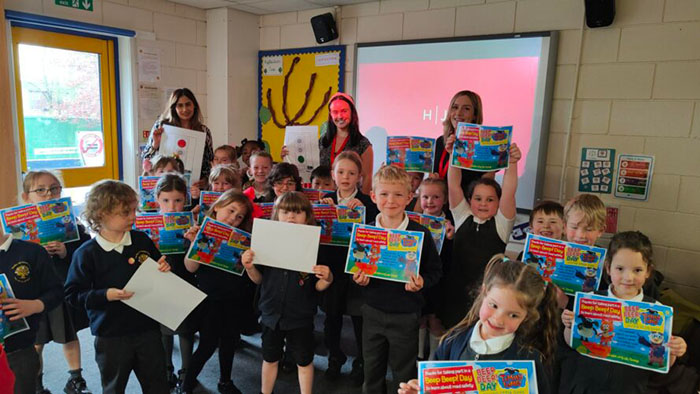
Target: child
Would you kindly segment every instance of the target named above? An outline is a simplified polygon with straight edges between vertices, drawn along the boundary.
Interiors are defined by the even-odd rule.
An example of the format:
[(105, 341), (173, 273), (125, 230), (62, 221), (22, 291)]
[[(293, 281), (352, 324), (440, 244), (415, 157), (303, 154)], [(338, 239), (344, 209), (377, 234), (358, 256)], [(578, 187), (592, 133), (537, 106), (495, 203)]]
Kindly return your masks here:
[[(425, 214), (445, 218), (446, 235), (440, 254), (443, 272), (449, 271), (452, 255), (452, 240), (454, 236), (454, 228), (452, 215), (447, 208), (447, 185), (445, 181), (439, 178), (425, 178), (419, 188), (418, 200), (420, 204), (421, 211)], [(440, 296), (439, 285), (425, 292), (426, 305), (423, 309), (420, 322), (418, 355), (418, 359), (426, 359), (425, 354), (426, 346), (425, 340), (428, 336), (428, 358), (432, 358), (437, 346), (439, 337), (443, 335), (445, 330), (435, 313), (436, 308), (442, 303)], [(444, 276), (440, 280), (441, 285), (445, 280)]]
[(266, 191), (260, 198), (256, 198), (255, 202), (273, 202), (281, 195), (289, 191), (302, 191), (301, 180), (297, 167), (291, 163), (282, 162), (274, 165), (266, 180)]
[[(235, 348), (235, 344), (239, 337), (241, 316), (242, 294), (245, 284), (245, 278), (232, 274), (189, 260), (184, 260), (187, 270), (196, 274), (199, 288), (208, 295), (201, 308), (202, 313), (200, 323), (200, 343), (193, 356), (182, 387), (182, 392), (191, 393), (197, 383), (197, 377), (218, 346), (219, 358), (220, 380), (217, 387), (221, 394), (241, 393), (231, 379)], [(223, 193), (209, 211), (209, 217), (249, 232), (251, 225), (252, 204), (248, 198), (234, 188)], [(186, 233), (186, 238), (192, 242), (199, 230), (199, 226), (194, 226)]]
[(412, 199), (409, 204), (407, 208), (408, 211), (418, 212), (422, 212), (421, 209), (421, 205), (419, 201), (417, 191), (420, 186), (422, 181), (424, 177), (424, 173), (418, 172), (408, 172), (411, 179), (411, 187)]
[(258, 203), (265, 193), (266, 191), (266, 181), (273, 165), (273, 160), (271, 155), (262, 149), (251, 154), (250, 159), (250, 166), (247, 171), (248, 182), (243, 185), (244, 192), (248, 197), (253, 196), (252, 200)]
[[(644, 294), (642, 287), (653, 271), (653, 257), (651, 241), (643, 234), (635, 231), (617, 233), (611, 240), (605, 262), (605, 272), (610, 278), (612, 284), (607, 291), (597, 291), (598, 294), (625, 300), (655, 302), (654, 299)], [(559, 392), (634, 393), (647, 393), (647, 383), (652, 372), (620, 364), (598, 360), (575, 353), (574, 357), (567, 358), (561, 368), (563, 372)], [(686, 352), (687, 345), (682, 337), (672, 336), (668, 345), (671, 356), (668, 365), (673, 365), (676, 359)], [(565, 328), (564, 333), (565, 340), (570, 346), (570, 332), (574, 316), (572, 310), (565, 310), (560, 317)]]
[[(461, 183), (462, 172), (457, 168), (451, 166), (448, 170), (448, 189), (450, 209), (454, 218), (455, 232), (450, 270), (445, 272), (445, 282), (442, 296), (444, 300), (451, 300), (442, 304), (437, 313), (444, 327), (449, 328), (458, 323), (473, 300), (470, 291), (478, 287), (480, 277), (487, 263), (494, 254), (503, 253), (511, 233), (516, 215), (515, 195), (518, 181), (517, 170), (517, 163), (521, 156), (519, 148), (514, 142), (510, 148), (510, 164), (503, 175), (503, 188), (492, 179), (483, 177), (471, 183), (467, 196), (463, 194)], [(455, 138), (453, 134), (448, 140), (448, 153)]]
[[(529, 224), (532, 234), (560, 240), (563, 239), (564, 227), (564, 208), (557, 202), (548, 200), (544, 200), (539, 202), (535, 205), (530, 213), (529, 220)], [(562, 309), (566, 308), (569, 301), (568, 297), (560, 288), (555, 286), (557, 295), (557, 300), (558, 306)], [(521, 251), (517, 259), (522, 261), (523, 253)]]
[[(194, 317), (191, 315), (174, 331), (161, 324), (162, 341), (164, 348), (168, 382), (171, 389), (182, 383), (191, 360), (193, 348), (195, 327)], [(186, 200), (187, 186), (185, 179), (177, 174), (169, 173), (161, 176), (155, 187), (155, 194), (159, 207), (160, 213), (183, 212)], [(184, 254), (174, 254), (169, 257), (172, 272), (189, 283), (196, 286), (196, 277), (184, 268)], [(176, 333), (178, 337), (182, 364), (177, 376), (174, 375), (174, 366), (172, 361), (173, 345), (173, 337)]]
[[(316, 310), (316, 292), (326, 290), (334, 279), (329, 267), (317, 264), (313, 269), (314, 275), (278, 268), (253, 265), (254, 251), (250, 248), (242, 255), (242, 261), (250, 278), (262, 286), (259, 306), (262, 313), (261, 322), (263, 326), (262, 341), (263, 356), (261, 393), (271, 394), (277, 377), (278, 363), (282, 356), (284, 341), (297, 364), (300, 392), (304, 394), (312, 392), (313, 378), (313, 350), (314, 346), (313, 321)], [(285, 192), (276, 199), (271, 219), (287, 223), (315, 225), (311, 203), (302, 192)]]
[[(240, 176), (234, 168), (228, 165), (221, 165), (212, 167), (208, 180), (210, 190), (216, 192), (222, 193), (232, 188), (240, 190), (241, 186)], [(192, 197), (192, 205), (197, 205), (193, 211), (194, 214), (199, 214), (199, 200), (201, 193), (200, 189), (198, 185), (193, 185), (190, 189), (190, 193)]]
[(603, 233), (605, 229), (606, 211), (604, 203), (596, 196), (592, 194), (582, 194), (573, 198), (567, 202), (564, 208), (565, 232), (567, 241), (593, 246), (597, 240)]
[(136, 192), (126, 184), (112, 180), (105, 180), (94, 183), (86, 196), (84, 218), (90, 228), (99, 235), (81, 246), (74, 254), (65, 285), (66, 300), (75, 307), (87, 308), (92, 333), (95, 337), (95, 357), (100, 371), (103, 393), (123, 393), (133, 369), (144, 393), (169, 393), (166, 377), (165, 357), (158, 323), (145, 315), (119, 301), (131, 298), (134, 293), (123, 289), (141, 263), (149, 257), (158, 261), (160, 272), (170, 271), (170, 267), (147, 234), (131, 229), (135, 220), (138, 201)]
[[(340, 371), (347, 358), (340, 347), (341, 332), (344, 314), (349, 314), (352, 319), (358, 355), (353, 362), (350, 378), (357, 385), (361, 385), (364, 379), (364, 364), (362, 360), (362, 313), (359, 307), (363, 304), (360, 290), (344, 272), (346, 258), (348, 251), (347, 247), (320, 245), (320, 251), (321, 261), (330, 267), (335, 279), (333, 283), (323, 296), (322, 305), (326, 315), (324, 326), (324, 334), (325, 344), (329, 351), (328, 368), (324, 376), (330, 380), (336, 380), (340, 375)], [(326, 195), (320, 202), (325, 204), (342, 205), (353, 207), (364, 206), (366, 221), (373, 221), (378, 212), (376, 206), (370, 197), (361, 192), (358, 187), (362, 170), (362, 161), (360, 155), (353, 151), (344, 151), (337, 156), (334, 161), (332, 174), (333, 180), (338, 187), (337, 192)]]
[[(443, 336), (435, 356), (435, 360), (531, 360), (535, 362), (538, 392), (542, 394), (553, 392), (550, 382), (550, 368), (553, 357), (558, 327), (557, 310), (555, 294), (551, 286), (546, 286), (542, 278), (535, 269), (519, 261), (511, 261), (501, 254), (493, 257), (487, 264), (479, 294), (466, 316)], [(404, 394), (418, 393), (420, 389), (416, 378), (406, 383), (401, 383), (399, 393)]]
[[(265, 151), (265, 146), (261, 141), (257, 140), (249, 140), (244, 138), (241, 142), (241, 146), (237, 148), (238, 152), (239, 160), (239, 167), (242, 171), (246, 171), (251, 166), (250, 161), (251, 156), (254, 152), (261, 151)], [(246, 182), (248, 181), (246, 178)]]
[(43, 311), (51, 311), (60, 305), (63, 294), (60, 281), (53, 267), (53, 263), (45, 248), (35, 243), (15, 239), (6, 234), (0, 236), (0, 274), (5, 274), (16, 298), (5, 298), (6, 294), (0, 297), (0, 305), (4, 318), (14, 321), (25, 318), (29, 329), (6, 338), (4, 344), (8, 363), (15, 377), (14, 393), (32, 394), (43, 387), (37, 387), (37, 378), (40, 371), (40, 358), (34, 347)]
[(318, 190), (335, 190), (336, 188), (331, 174), (331, 170), (328, 166), (320, 165), (313, 170), (311, 174), (311, 188)]
[(424, 236), (420, 257), (419, 275), (411, 274), (410, 281), (405, 283), (376, 279), (372, 279), (359, 269), (353, 276), (353, 280), (359, 285), (364, 287), (366, 302), (362, 307), (363, 327), (363, 351), (365, 380), (363, 387), (363, 392), (376, 393), (386, 391), (385, 377), (388, 363), (391, 367), (394, 387), (389, 392), (397, 392), (398, 382), (406, 381), (415, 375), (418, 340), (418, 319), (424, 302), (421, 290), (430, 288), (437, 283), (441, 275), (441, 264), (434, 242), (430, 242), (431, 234), (426, 228), (408, 219), (405, 210), (411, 199), (411, 179), (406, 171), (386, 164), (378, 170), (373, 177), (371, 198), (377, 205), (379, 212), (373, 225), (382, 228), (422, 232)]
[[(184, 174), (185, 170), (183, 161), (177, 157), (169, 156), (155, 156), (152, 160), (144, 159), (144, 176), (159, 176), (163, 174), (163, 173), (176, 172)], [(146, 169), (147, 165), (146, 163), (150, 164), (150, 169)]]
[(236, 150), (235, 148), (229, 145), (225, 144), (218, 147), (214, 150), (214, 156), (211, 162), (211, 166), (212, 168), (219, 165), (229, 165), (238, 170), (238, 166)]
[[(63, 302), (57, 307), (42, 314), (35, 347), (39, 355), (40, 365), (43, 366), (43, 351), (44, 345), (52, 341), (62, 344), (63, 352), (69, 367), (68, 372), (70, 376), (65, 386), (65, 392), (70, 393), (83, 393), (87, 391), (86, 383), (82, 376), (80, 348), (77, 332), (88, 326), (87, 316), (83, 308), (74, 308)], [(62, 186), (60, 180), (54, 173), (45, 170), (29, 171), (24, 177), (22, 199), (26, 204), (35, 204), (61, 197)], [(74, 252), (84, 243), (90, 239), (82, 225), (78, 225), (79, 240), (67, 243), (55, 241), (48, 243), (45, 247), (51, 258), (52, 263), (61, 282), (64, 283)], [(37, 378), (37, 386), (39, 391), (43, 390), (42, 367)]]

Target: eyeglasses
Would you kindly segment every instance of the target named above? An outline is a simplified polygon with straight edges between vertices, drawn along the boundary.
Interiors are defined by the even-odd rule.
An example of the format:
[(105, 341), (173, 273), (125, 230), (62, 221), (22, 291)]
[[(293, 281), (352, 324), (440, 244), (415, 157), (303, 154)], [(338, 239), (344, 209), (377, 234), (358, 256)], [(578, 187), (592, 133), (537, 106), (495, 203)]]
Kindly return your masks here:
[(53, 186), (49, 188), (39, 188), (34, 190), (30, 190), (29, 193), (35, 193), (41, 196), (54, 195), (58, 195), (60, 194), (62, 190), (62, 186)]
[(296, 182), (292, 181), (279, 181), (273, 183), (273, 186), (280, 187), (285, 186), (290, 187), (290, 188), (295, 186), (296, 184)]

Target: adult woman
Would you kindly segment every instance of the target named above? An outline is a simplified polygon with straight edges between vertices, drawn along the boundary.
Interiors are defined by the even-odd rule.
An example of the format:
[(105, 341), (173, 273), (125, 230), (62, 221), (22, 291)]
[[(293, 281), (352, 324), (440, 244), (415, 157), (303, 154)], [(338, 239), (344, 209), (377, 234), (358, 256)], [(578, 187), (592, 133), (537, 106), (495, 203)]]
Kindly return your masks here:
[(152, 127), (149, 140), (143, 154), (143, 160), (149, 159), (158, 153), (162, 135), (164, 131), (163, 125), (171, 125), (192, 130), (200, 131), (206, 134), (204, 154), (202, 159), (201, 172), (199, 176), (200, 181), (207, 179), (210, 171), (212, 161), (214, 157), (211, 132), (202, 122), (202, 114), (198, 103), (192, 91), (187, 88), (179, 88), (172, 92), (167, 107)]
[[(362, 160), (362, 180), (361, 191), (366, 194), (370, 194), (373, 169), (373, 152), (371, 142), (359, 132), (359, 118), (352, 97), (347, 94), (339, 92), (330, 98), (328, 106), (328, 114), (327, 131), (319, 138), (320, 164), (332, 167), (334, 160), (341, 152), (351, 150), (357, 152)], [(286, 147), (281, 151), (283, 159), (288, 153)]]
[[(463, 122), (479, 124), (483, 124), (483, 108), (481, 98), (477, 93), (467, 90), (463, 90), (458, 92), (452, 97), (446, 117), (443, 123), (443, 135), (438, 138), (436, 142), (436, 150), (434, 166), (434, 172), (440, 179), (446, 179), (447, 171), (450, 161), (450, 156), (451, 152), (445, 149), (445, 142), (450, 136), (454, 134), (459, 122)], [(495, 176), (495, 172), (487, 173), (462, 169), (462, 175), (461, 184), (464, 194), (467, 195), (469, 185), (471, 182), (484, 176), (492, 178)]]

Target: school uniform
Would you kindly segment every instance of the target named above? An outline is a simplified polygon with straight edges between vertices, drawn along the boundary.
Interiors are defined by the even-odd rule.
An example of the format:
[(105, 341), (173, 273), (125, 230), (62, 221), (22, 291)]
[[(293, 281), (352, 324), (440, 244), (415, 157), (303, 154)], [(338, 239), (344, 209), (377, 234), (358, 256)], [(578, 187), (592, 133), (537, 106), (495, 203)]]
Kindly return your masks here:
[[(64, 344), (74, 341), (78, 339), (77, 332), (89, 326), (87, 314), (84, 308), (75, 308), (62, 300), (58, 307), (48, 311), (42, 316), (37, 335), (36, 344), (46, 344), (52, 341), (57, 343)], [(74, 252), (83, 244), (91, 239), (82, 225), (78, 225), (79, 240), (71, 242), (65, 243), (67, 253), (65, 257), (61, 258), (57, 255), (50, 255), (51, 259), (61, 284), (65, 283)]]
[(186, 373), (183, 388), (191, 391), (196, 385), (196, 379), (206, 363), (218, 347), (220, 376), (222, 382), (230, 380), (235, 350), (235, 344), (240, 336), (241, 310), (243, 290), (246, 278), (201, 264), (195, 273), (199, 289), (206, 293), (207, 297), (195, 312), (199, 323), (200, 340)]
[[(61, 284), (48, 254), (44, 248), (37, 244), (8, 237), (0, 246), (0, 274), (5, 274), (16, 298), (26, 300), (40, 300), (44, 305), (44, 311), (51, 310), (59, 305), (63, 295)], [(25, 317), (29, 329), (18, 333), (6, 338), (4, 344), (9, 364), (16, 378), (15, 393), (27, 394), (34, 394), (37, 376), (39, 372), (39, 358), (34, 348), (37, 332), (43, 312)]]
[(547, 394), (552, 392), (550, 368), (543, 364), (542, 355), (538, 350), (526, 347), (519, 343), (513, 333), (499, 337), (484, 340), (479, 333), (481, 322), (477, 322), (474, 326), (462, 329), (446, 338), (441, 343), (435, 353), (435, 360), (441, 361), (458, 360), (478, 361), (489, 360), (534, 360), (537, 379), (538, 393)]
[[(449, 272), (452, 260), (453, 239), (448, 239), (445, 237), (441, 250), (439, 254), (442, 265), (442, 270), (443, 274), (440, 279), (439, 283), (431, 288), (425, 291), (425, 297), (426, 301), (422, 311), (422, 315), (434, 314), (443, 302), (441, 290), (443, 288), (447, 278), (445, 273)], [(441, 217), (453, 224), (454, 224), (454, 220), (450, 211), (448, 210), (442, 213)]]
[(438, 311), (438, 316), (446, 329), (457, 324), (467, 313), (474, 299), (473, 294), (480, 284), (486, 265), (493, 255), (504, 252), (516, 217), (509, 219), (504, 217), (499, 208), (495, 216), (485, 221), (481, 221), (473, 215), (467, 202), (464, 198), (461, 203), (451, 210), (454, 218), (455, 232), (452, 254), (452, 263), (444, 275), (445, 279), (442, 296), (444, 301)]
[(313, 321), (316, 313), (317, 303), (317, 294), (316, 285), (318, 278), (312, 273), (306, 273), (265, 266), (256, 266), (262, 276), (260, 291), (259, 307), (261, 314), (263, 359), (268, 362), (276, 362), (281, 360), (286, 338), (286, 346), (294, 361), (299, 366), (305, 366), (310, 364), (313, 360), (314, 339), (313, 334)]
[[(647, 392), (649, 378), (654, 372), (616, 363), (608, 362), (584, 356), (578, 353), (565, 343), (563, 347), (565, 357), (560, 358), (560, 372), (558, 393), (563, 394), (590, 394), (594, 393), (607, 394), (637, 394)], [(651, 297), (645, 296), (643, 290), (629, 301), (657, 302)], [(595, 291), (596, 294), (617, 298), (610, 289), (602, 291)]]
[[(349, 247), (342, 246), (320, 245), (319, 250), (319, 261), (330, 267), (334, 279), (329, 288), (324, 291), (321, 297), (321, 306), (326, 314), (324, 325), (324, 342), (329, 351), (329, 362), (342, 364), (348, 359), (340, 347), (341, 334), (344, 314), (348, 314), (352, 316), (358, 350), (361, 360), (362, 348), (362, 334), (361, 305), (364, 303), (360, 287), (353, 282), (351, 275), (345, 273), (345, 265)], [(365, 206), (365, 222), (374, 221), (378, 212), (376, 205), (369, 196), (356, 189), (354, 193), (344, 199), (339, 199), (337, 192), (326, 194), (322, 198), (332, 198), (335, 205), (347, 205), (351, 199), (357, 198)]]
[[(169, 393), (169, 388), (166, 379), (165, 357), (158, 323), (152, 319), (119, 301), (108, 301), (106, 295), (109, 288), (123, 289), (143, 261), (148, 257), (157, 260), (162, 256), (149, 237), (143, 232), (133, 230), (126, 233), (118, 243), (112, 243), (99, 235), (84, 244), (75, 252), (65, 285), (66, 300), (73, 306), (82, 306), (87, 309), (91, 331), (95, 338), (95, 357), (99, 368), (104, 393), (123, 393), (129, 378), (130, 372), (134, 371), (144, 393)], [(129, 264), (130, 257), (136, 260), (134, 264)]]
[[(424, 236), (420, 258), (419, 272), (424, 282), (423, 289), (418, 292), (405, 291), (405, 283), (372, 278), (364, 289), (365, 303), (362, 308), (363, 324), (363, 350), (365, 379), (363, 389), (364, 393), (386, 393), (385, 377), (388, 364), (391, 368), (394, 388), (389, 392), (396, 392), (399, 382), (406, 382), (416, 375), (416, 361), (418, 345), (418, 330), (420, 313), (424, 303), (423, 292), (437, 284), (442, 273), (440, 259), (429, 231), (421, 225), (409, 220), (406, 214), (404, 220), (395, 230), (423, 232)], [(381, 228), (381, 213), (372, 224)]]

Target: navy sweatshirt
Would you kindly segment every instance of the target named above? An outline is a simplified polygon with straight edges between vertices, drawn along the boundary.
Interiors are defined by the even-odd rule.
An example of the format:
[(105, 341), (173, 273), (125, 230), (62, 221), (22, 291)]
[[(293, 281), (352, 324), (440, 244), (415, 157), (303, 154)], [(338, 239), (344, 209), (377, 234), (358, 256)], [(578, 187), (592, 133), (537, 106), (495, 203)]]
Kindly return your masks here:
[[(121, 254), (114, 250), (107, 252), (93, 239), (82, 245), (74, 254), (65, 285), (65, 296), (68, 303), (76, 307), (83, 307), (87, 310), (92, 334), (96, 336), (111, 337), (122, 336), (139, 333), (152, 329), (159, 329), (159, 323), (119, 301), (108, 301), (106, 295), (108, 288), (123, 289), (138, 268), (139, 262), (144, 261), (147, 256), (157, 261), (161, 255), (150, 238), (143, 232), (132, 230), (130, 233), (132, 244), (124, 247)], [(134, 265), (128, 263), (128, 258), (133, 258), (137, 261)]]
[[(47, 251), (41, 246), (35, 243), (13, 239), (10, 244), (8, 250), (0, 250), (0, 273), (5, 274), (14, 293), (16, 299), (33, 300), (37, 299), (43, 302), (45, 311), (51, 310), (60, 304), (63, 294), (60, 281), (53, 266), (52, 261)], [(30, 329), (13, 335), (5, 339), (5, 348), (8, 353), (33, 346), (36, 339), (36, 332), (40, 324), (41, 313), (25, 317)]]

